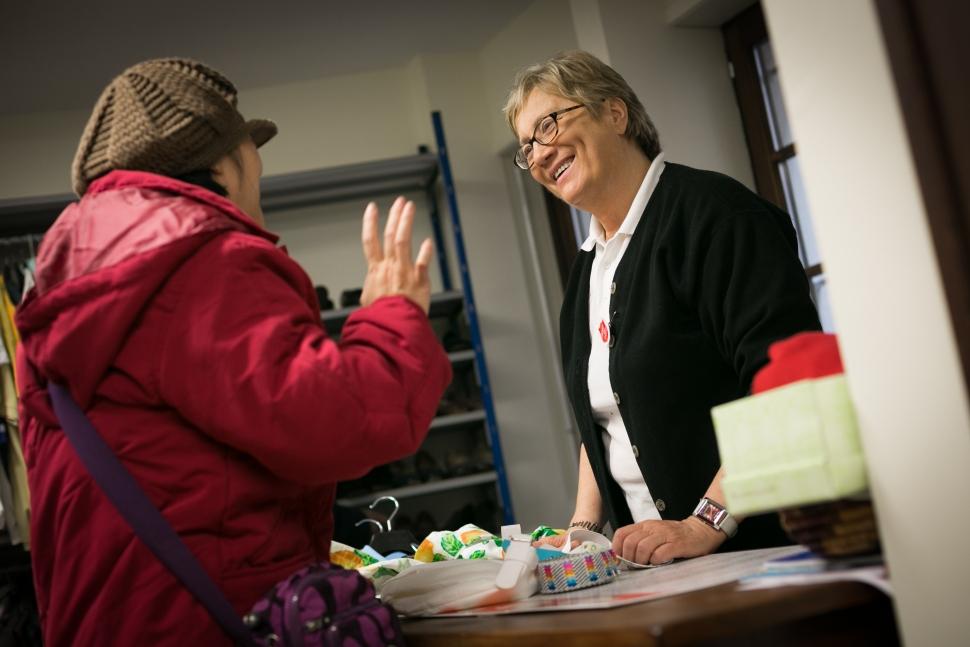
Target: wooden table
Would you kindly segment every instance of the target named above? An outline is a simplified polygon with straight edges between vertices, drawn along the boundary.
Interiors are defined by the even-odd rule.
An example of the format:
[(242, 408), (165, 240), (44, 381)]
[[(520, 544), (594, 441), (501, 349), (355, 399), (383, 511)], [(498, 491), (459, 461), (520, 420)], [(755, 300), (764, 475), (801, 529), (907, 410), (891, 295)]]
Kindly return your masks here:
[(738, 591), (736, 582), (666, 598), (605, 610), (554, 612), (496, 616), (405, 620), (403, 625), (408, 647), (526, 647), (532, 645), (546, 647), (565, 647), (593, 645), (598, 647), (710, 645), (765, 646), (817, 646), (832, 647), (870, 645), (898, 645), (899, 641), (890, 598), (874, 588), (856, 582), (836, 582), (814, 585), (762, 590)]

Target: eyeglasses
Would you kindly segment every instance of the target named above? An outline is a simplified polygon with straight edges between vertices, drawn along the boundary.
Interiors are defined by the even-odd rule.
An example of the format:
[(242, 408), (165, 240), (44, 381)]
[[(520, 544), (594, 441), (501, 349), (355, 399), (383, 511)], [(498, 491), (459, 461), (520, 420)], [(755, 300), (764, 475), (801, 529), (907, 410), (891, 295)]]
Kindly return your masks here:
[(532, 160), (534, 145), (536, 143), (547, 145), (552, 143), (559, 133), (558, 118), (565, 113), (584, 107), (584, 105), (580, 104), (550, 113), (541, 119), (534, 129), (531, 138), (516, 151), (514, 158), (515, 165), (524, 170), (528, 170), (532, 165)]

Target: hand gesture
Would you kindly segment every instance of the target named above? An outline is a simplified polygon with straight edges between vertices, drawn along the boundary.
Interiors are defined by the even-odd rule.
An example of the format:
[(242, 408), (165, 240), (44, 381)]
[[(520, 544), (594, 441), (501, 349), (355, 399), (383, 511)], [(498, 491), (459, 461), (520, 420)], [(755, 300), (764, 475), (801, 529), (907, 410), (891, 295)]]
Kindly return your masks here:
[(385, 229), (383, 247), (377, 237), (378, 219), (379, 215), (377, 205), (372, 202), (367, 205), (363, 217), (362, 240), (364, 253), (368, 268), (361, 296), (361, 305), (366, 306), (385, 296), (402, 295), (414, 302), (427, 313), (430, 305), (430, 284), (428, 269), (434, 250), (430, 239), (424, 239), (413, 264), (411, 258), (412, 229), (415, 212), (415, 204), (399, 196), (391, 207)]

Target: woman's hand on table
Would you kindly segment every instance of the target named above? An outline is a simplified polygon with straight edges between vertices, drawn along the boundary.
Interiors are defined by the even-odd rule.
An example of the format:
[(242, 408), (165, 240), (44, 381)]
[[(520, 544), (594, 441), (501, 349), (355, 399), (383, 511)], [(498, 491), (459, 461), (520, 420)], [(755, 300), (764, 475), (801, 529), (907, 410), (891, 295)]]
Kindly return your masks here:
[(649, 520), (640, 522), (620, 528), (614, 535), (612, 546), (617, 555), (625, 559), (641, 564), (663, 564), (678, 558), (691, 558), (713, 553), (726, 538), (725, 534), (707, 525), (699, 519), (693, 516), (681, 521)]

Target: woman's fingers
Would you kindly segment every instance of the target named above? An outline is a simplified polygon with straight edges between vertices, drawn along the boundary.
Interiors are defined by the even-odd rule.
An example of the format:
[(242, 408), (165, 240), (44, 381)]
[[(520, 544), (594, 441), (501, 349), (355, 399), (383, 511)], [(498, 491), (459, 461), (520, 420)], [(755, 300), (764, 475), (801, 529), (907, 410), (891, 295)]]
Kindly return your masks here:
[(681, 556), (677, 545), (670, 543), (665, 543), (654, 550), (650, 558), (652, 564), (657, 565), (666, 564), (671, 562), (676, 558)]
[(393, 258), (395, 255), (395, 247), (394, 245), (398, 226), (405, 201), (404, 197), (398, 197), (393, 203), (389, 211), (388, 220), (385, 227), (384, 236), (384, 256)]
[(383, 247), (377, 237), (379, 214), (377, 207), (372, 203), (365, 208), (362, 235), (364, 253), (369, 265), (360, 302), (366, 305), (384, 296), (401, 295), (408, 297), (427, 313), (429, 308), (430, 292), (429, 265), (435, 251), (430, 239), (423, 241), (415, 261), (411, 257), (411, 242), (416, 209), (414, 203), (399, 196), (391, 206), (384, 232)]
[(637, 544), (635, 552), (629, 559), (639, 564), (647, 564), (651, 563), (651, 558), (654, 554), (656, 550), (662, 546), (666, 542), (666, 538), (661, 534), (650, 534), (641, 538)]
[(669, 534), (667, 525), (671, 522), (649, 520), (619, 528), (614, 535), (612, 546), (615, 552), (623, 558), (641, 564), (648, 564), (655, 550), (666, 542)]
[(401, 215), (397, 225), (397, 230), (395, 236), (395, 250), (396, 258), (408, 268), (411, 263), (411, 241), (413, 228), (413, 224), (416, 210), (415, 204), (411, 201), (406, 201), (401, 211)]
[(613, 537), (612, 544), (613, 551), (622, 556), (624, 543), (627, 537), (633, 534), (637, 529), (636, 525), (631, 524), (627, 526), (623, 526), (616, 530)]
[(434, 246), (430, 238), (426, 238), (421, 245), (415, 262), (415, 266), (421, 277), (427, 276), (428, 269), (434, 253)]
[(377, 235), (379, 213), (376, 203), (370, 202), (365, 209), (363, 218), (362, 233), (362, 243), (364, 256), (369, 265), (380, 262), (383, 258), (383, 253)]

